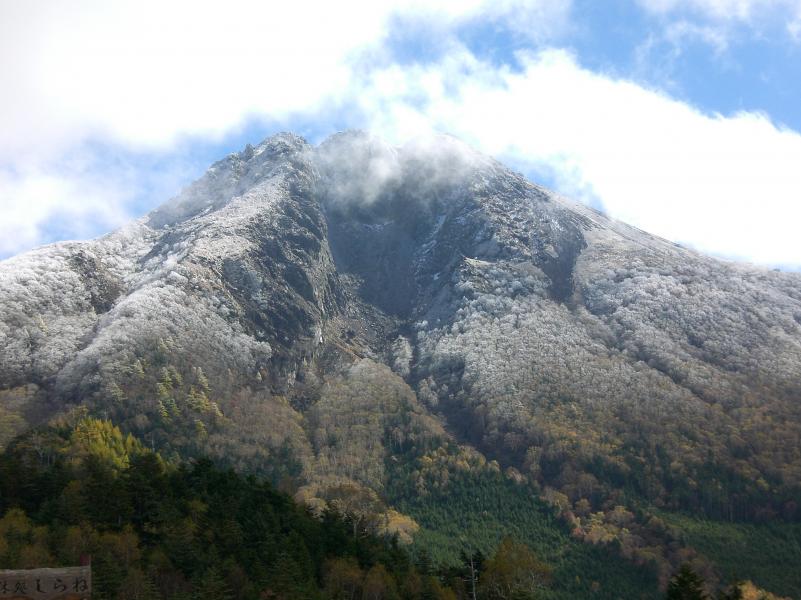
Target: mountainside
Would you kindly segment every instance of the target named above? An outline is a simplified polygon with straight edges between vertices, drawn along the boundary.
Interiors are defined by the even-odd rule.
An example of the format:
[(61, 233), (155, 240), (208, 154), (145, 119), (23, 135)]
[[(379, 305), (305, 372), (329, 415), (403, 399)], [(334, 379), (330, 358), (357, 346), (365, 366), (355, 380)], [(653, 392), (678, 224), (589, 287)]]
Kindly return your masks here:
[[(283, 133), (214, 164), (203, 177), (151, 214), (96, 241), (55, 244), (0, 262), (0, 443), (80, 403), (173, 458), (206, 455), (239, 469), (265, 474), (313, 507), (335, 499), (383, 516), (384, 528), (405, 538), (436, 534), (427, 497), (444, 498), (485, 481), (538, 495), (557, 509), (573, 536), (598, 545), (613, 544), (624, 557), (664, 577), (680, 562), (694, 557), (680, 533), (657, 515), (665, 510), (725, 521), (798, 520), (801, 486), (801, 276), (711, 259), (623, 224), (557, 196), (446, 136), (394, 148), (366, 133), (346, 132), (313, 147), (297, 136)], [(788, 579), (777, 592), (801, 595), (801, 581)], [(456, 540), (439, 540), (444, 558), (456, 553)], [(532, 498), (530, 511), (544, 511)]]

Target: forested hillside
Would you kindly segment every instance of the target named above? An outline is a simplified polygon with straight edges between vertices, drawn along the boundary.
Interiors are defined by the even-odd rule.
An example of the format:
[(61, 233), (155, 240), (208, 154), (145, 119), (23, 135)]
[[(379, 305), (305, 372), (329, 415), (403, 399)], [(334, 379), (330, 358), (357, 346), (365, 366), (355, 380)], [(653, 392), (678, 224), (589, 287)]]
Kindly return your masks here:
[(82, 419), (73, 427), (66, 426), (34, 432), (16, 442), (0, 459), (0, 568), (27, 568), (78, 564), (82, 557), (91, 557), (95, 593), (92, 598), (125, 600), (307, 598), (455, 598), (454, 592), (430, 572), (418, 569), (412, 556), (389, 539), (375, 537), (360, 527), (353, 528), (352, 516), (330, 507), (317, 518), (266, 482), (215, 468), (210, 461), (198, 461), (191, 465), (174, 466), (106, 421)]
[[(108, 422), (83, 418), (76, 423), (34, 432), (16, 441), (0, 459), (0, 568), (29, 568), (75, 564), (89, 556), (93, 566), (96, 597), (124, 599), (237, 598), (410, 598), (468, 598), (474, 592), (486, 599), (506, 597), (496, 586), (517, 590), (515, 597), (569, 597), (580, 580), (578, 567), (586, 566), (611, 587), (628, 581), (629, 575), (619, 562), (617, 573), (605, 572), (601, 553), (556, 572), (527, 546), (507, 535), (491, 556), (476, 549), (488, 545), (486, 532), (466, 530), (458, 539), (463, 556), (441, 562), (420, 544), (414, 554), (398, 546), (397, 537), (377, 536), (366, 528), (356, 509), (331, 501), (315, 516), (265, 482), (215, 468), (211, 462), (203, 460), (184, 466), (172, 465)], [(540, 535), (550, 537), (548, 555), (555, 556), (568, 541), (554, 536), (555, 526), (543, 513), (544, 528), (517, 530), (542, 546)], [(642, 595), (636, 585), (628, 593)], [(476, 560), (469, 574), (471, 556)], [(472, 534), (483, 536), (473, 542)]]
[[(219, 469), (206, 459), (183, 465), (172, 464), (108, 422), (76, 415), (16, 440), (0, 459), (0, 568), (31, 568), (72, 565), (91, 560), (96, 598), (125, 600), (242, 599), (465, 599), (612, 597), (616, 598), (659, 598), (652, 571), (616, 560), (607, 552), (570, 539), (547, 507), (527, 490), (490, 471), (480, 475), (464, 474), (453, 481), (448, 497), (439, 492), (403, 504), (404, 509), (420, 518), (424, 531), (410, 550), (399, 543), (398, 533), (378, 533), (355, 505), (332, 501), (312, 513), (266, 482)], [(710, 584), (688, 570), (700, 587)]]

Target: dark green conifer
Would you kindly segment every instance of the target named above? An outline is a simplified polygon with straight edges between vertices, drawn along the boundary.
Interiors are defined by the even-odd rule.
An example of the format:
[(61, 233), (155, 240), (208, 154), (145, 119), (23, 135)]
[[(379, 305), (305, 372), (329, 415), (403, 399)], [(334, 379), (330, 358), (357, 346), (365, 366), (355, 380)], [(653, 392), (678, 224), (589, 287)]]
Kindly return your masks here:
[(709, 600), (709, 595), (705, 592), (703, 579), (697, 574), (692, 569), (688, 564), (684, 564), (671, 580), (668, 586), (667, 591), (666, 600)]

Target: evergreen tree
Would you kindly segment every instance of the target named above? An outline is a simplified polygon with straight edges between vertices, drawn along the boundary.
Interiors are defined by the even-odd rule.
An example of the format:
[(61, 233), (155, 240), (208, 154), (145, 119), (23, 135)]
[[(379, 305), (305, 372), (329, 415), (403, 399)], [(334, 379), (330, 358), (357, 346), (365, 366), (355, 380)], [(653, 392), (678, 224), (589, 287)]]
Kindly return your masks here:
[(194, 587), (193, 600), (233, 600), (234, 596), (227, 583), (219, 572), (214, 566), (207, 570)]
[(683, 564), (676, 575), (670, 580), (667, 590), (666, 600), (709, 600), (709, 596), (704, 589), (704, 583), (701, 577), (696, 574), (688, 564)]
[(419, 550), (415, 566), (419, 574), (425, 576), (430, 575), (433, 569), (432, 565), (432, 561), (430, 556), (427, 550), (424, 548)]

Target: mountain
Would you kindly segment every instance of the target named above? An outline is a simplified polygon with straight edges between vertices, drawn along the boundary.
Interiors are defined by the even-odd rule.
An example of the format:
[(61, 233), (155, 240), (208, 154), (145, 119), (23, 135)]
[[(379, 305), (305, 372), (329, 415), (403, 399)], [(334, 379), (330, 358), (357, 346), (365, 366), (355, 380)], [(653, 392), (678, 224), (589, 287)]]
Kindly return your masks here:
[[(617, 549), (621, 560), (664, 581), (677, 564), (689, 559), (719, 570), (727, 559), (696, 554), (678, 522), (679, 514), (720, 523), (779, 523), (797, 543), (791, 560), (801, 559), (801, 294), (801, 276), (716, 260), (653, 236), (554, 194), (447, 136), (413, 141), (397, 149), (365, 132), (345, 132), (314, 146), (292, 134), (279, 134), (215, 163), (199, 180), (147, 216), (98, 240), (55, 244), (0, 262), (0, 444), (27, 428), (83, 405), (172, 458), (210, 456), (222, 464), (267, 476), (314, 508), (335, 500), (382, 516), (389, 532), (430, 541), (444, 561), (457, 556), (460, 542), (446, 531), (473, 531), (491, 538), (486, 529), (520, 528), (532, 520), (503, 512), (504, 501), (547, 520), (554, 509), (572, 538)], [(801, 580), (762, 574), (761, 586), (801, 596)], [(491, 515), (485, 528), (462, 516), (436, 517), (448, 504)], [(488, 510), (473, 490), (500, 498)]]

